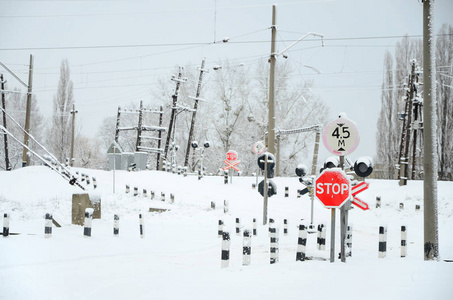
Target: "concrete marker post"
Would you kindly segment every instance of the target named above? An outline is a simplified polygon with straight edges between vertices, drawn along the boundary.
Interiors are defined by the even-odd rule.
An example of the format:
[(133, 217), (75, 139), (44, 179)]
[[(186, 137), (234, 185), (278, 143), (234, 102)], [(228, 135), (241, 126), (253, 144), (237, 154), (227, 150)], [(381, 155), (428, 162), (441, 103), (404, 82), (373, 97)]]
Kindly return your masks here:
[(270, 228), (270, 264), (274, 264), (278, 262), (279, 260), (279, 228), (276, 228), (273, 223), (272, 226), (274, 227)]
[(288, 234), (288, 223), (287, 219), (284, 219), (284, 230), (283, 230), (284, 232), (284, 236), (287, 236)]
[(253, 236), (257, 236), (257, 225), (256, 218), (253, 218)]
[(230, 250), (230, 235), (228, 231), (224, 231), (222, 235), (222, 241), (221, 260), (221, 268), (225, 268), (229, 266)]
[(4, 213), (3, 226), (3, 235), (4, 237), (8, 237), (9, 235), (10, 216), (9, 213)]
[(140, 237), (143, 238), (144, 238), (144, 225), (143, 218), (142, 214), (139, 214), (139, 221)]
[(223, 235), (223, 228), (224, 224), (223, 220), (219, 220), (218, 223), (218, 238), (221, 238)]
[(84, 229), (84, 237), (91, 237), (92, 225), (92, 221), (93, 209), (91, 208), (86, 208), (85, 212)]
[(228, 200), (224, 200), (224, 214), (230, 213), (229, 212), (229, 202)]
[(378, 257), (380, 258), (384, 258), (386, 255), (386, 251), (387, 245), (386, 240), (387, 242), (387, 228), (383, 226), (380, 226), (379, 229), (379, 253)]
[(119, 215), (115, 214), (114, 217), (114, 225), (113, 232), (114, 236), (118, 237), (119, 235)]
[(241, 231), (240, 226), (240, 218), (236, 218), (236, 235), (240, 236)]
[(251, 257), (251, 238), (250, 231), (246, 229), (243, 233), (243, 265), (246, 266), (250, 265)]
[(52, 236), (52, 215), (50, 213), (46, 213), (45, 218), (45, 227), (44, 234), (45, 238), (48, 238)]
[(401, 226), (401, 256), (402, 258), (406, 257), (407, 251), (407, 235), (406, 226)]
[(296, 255), (296, 261), (304, 261), (306, 256), (306, 252), (307, 234), (307, 229), (305, 225), (301, 224), (299, 226), (299, 233), (297, 250)]

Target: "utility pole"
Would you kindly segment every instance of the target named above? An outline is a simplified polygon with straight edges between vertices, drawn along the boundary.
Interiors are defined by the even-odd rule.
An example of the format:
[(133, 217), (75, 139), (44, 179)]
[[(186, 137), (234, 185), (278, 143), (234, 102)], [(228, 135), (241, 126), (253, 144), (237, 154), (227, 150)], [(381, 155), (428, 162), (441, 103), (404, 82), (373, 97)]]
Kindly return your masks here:
[[(3, 127), (7, 129), (6, 115), (5, 111), (6, 109), (5, 90), (5, 85), (4, 85), (6, 81), (4, 81), (3, 74), (1, 74), (0, 77), (1, 87), (1, 91), (2, 95), (1, 96), (2, 100), (3, 116)], [(6, 172), (11, 170), (11, 166), (9, 160), (8, 142), (7, 135), (8, 134), (4, 133), (4, 140), (5, 160), (5, 168)]]
[(318, 159), (319, 147), (321, 132), (321, 128), (319, 128), (316, 132), (314, 150), (312, 165), (312, 168), (311, 175), (316, 176), (317, 166)]
[(205, 65), (205, 57), (202, 61), (201, 67), (200, 68), (200, 72), (198, 84), (196, 92), (196, 96), (193, 98), (195, 101), (192, 116), (191, 124), (189, 132), (189, 136), (187, 145), (185, 159), (184, 164), (187, 168), (189, 161), (189, 157), (194, 131), (196, 117), (198, 106), (199, 98), (201, 91), (201, 87), (202, 83), (203, 73), (208, 71), (204, 69)]
[(120, 121), (121, 112), (121, 108), (119, 105), (118, 107), (117, 118), (115, 134), (115, 142), (118, 143), (119, 137), (120, 128), (119, 130)]
[(24, 144), (26, 147), (23, 148), (23, 152), (22, 167), (28, 166), (30, 163), (30, 159), (28, 155), (29, 136), (28, 134), (30, 130), (30, 121), (32, 93), (33, 71), (33, 61), (34, 59), (32, 53), (30, 56), (29, 73), (28, 86), (27, 95), (26, 114), (25, 123)]
[[(271, 53), (269, 61), (270, 61), (270, 72), (269, 91), (268, 114), (268, 126), (267, 147), (267, 151), (274, 155), (276, 154), (275, 141), (275, 101), (274, 103), (275, 92), (274, 88), (275, 82), (275, 67), (277, 54), (276, 51), (276, 7), (274, 4), (272, 7), (272, 15), (271, 38)], [(278, 170), (278, 164), (274, 167)]]
[(436, 114), (436, 79), (434, 50), (435, 38), (433, 31), (434, 22), (433, 18), (434, 4), (434, 0), (423, 0), (423, 58), (424, 86), (423, 95), (424, 103), (423, 107), (424, 117), (424, 155), (423, 159), (424, 171), (424, 260), (439, 260), (438, 226), (437, 184), (438, 168), (436, 122), (437, 121)]
[[(421, 130), (422, 135), (423, 133), (423, 129), (421, 124), (423, 124), (422, 111), (422, 106), (419, 100), (415, 98), (413, 112), (414, 112), (413, 131), (413, 145), (412, 170), (411, 179), (413, 180), (415, 179), (417, 160), (417, 134), (418, 130)], [(418, 120), (420, 115), (420, 121)]]
[[(269, 59), (270, 65), (269, 93), (268, 112), (268, 127), (267, 142), (266, 146), (268, 151), (274, 155), (276, 155), (276, 148), (275, 144), (276, 132), (275, 103), (275, 70), (276, 60), (278, 56), (282, 54), (307, 37), (311, 35), (323, 38), (323, 34), (312, 32), (306, 34), (294, 42), (283, 50), (279, 52), (276, 51), (276, 7), (274, 4), (272, 7), (272, 15), (271, 38), (271, 54)], [(278, 157), (275, 163), (276, 173), (278, 177), (279, 174), (279, 157)], [(277, 152), (277, 156), (280, 154)]]
[(136, 152), (140, 151), (139, 149), (141, 145), (142, 126), (143, 110), (143, 102), (141, 99), (140, 103), (139, 114), (137, 132), (136, 148)]
[(403, 155), (400, 160), (401, 160), (400, 169), (401, 167), (400, 179), (399, 186), (407, 185), (408, 174), (409, 164), (409, 154), (410, 138), (410, 134), (412, 119), (412, 110), (414, 93), (415, 79), (415, 60), (413, 60), (411, 67), (411, 73), (409, 79), (409, 92), (408, 96), (406, 100), (406, 105), (407, 120), (405, 128), (404, 151)]
[(180, 65), (179, 70), (177, 77), (173, 75), (171, 80), (175, 81), (176, 83), (175, 91), (172, 97), (173, 102), (172, 103), (170, 121), (168, 129), (166, 143), (164, 153), (164, 158), (163, 158), (166, 162), (170, 141), (172, 137), (173, 124), (175, 121), (175, 116), (177, 109), (177, 101), (179, 89), (182, 82), (186, 82), (187, 80), (186, 78), (182, 78), (182, 73), (183, 67), (181, 66)]
[(75, 114), (79, 112), (76, 110), (75, 109), (75, 105), (73, 102), (73, 106), (71, 111), (70, 112), (72, 116), (72, 128), (71, 145), (70, 158), (70, 162), (69, 162), (71, 167), (73, 166), (74, 158), (74, 147), (75, 129)]
[[(160, 170), (161, 164), (162, 166), (161, 157), (161, 153), (160, 150), (157, 154), (157, 157), (156, 170)], [(159, 127), (162, 127), (163, 119), (163, 107), (161, 106), (160, 105), (159, 123)], [(158, 144), (157, 148), (159, 149), (161, 148), (162, 132), (160, 129), (158, 132)]]

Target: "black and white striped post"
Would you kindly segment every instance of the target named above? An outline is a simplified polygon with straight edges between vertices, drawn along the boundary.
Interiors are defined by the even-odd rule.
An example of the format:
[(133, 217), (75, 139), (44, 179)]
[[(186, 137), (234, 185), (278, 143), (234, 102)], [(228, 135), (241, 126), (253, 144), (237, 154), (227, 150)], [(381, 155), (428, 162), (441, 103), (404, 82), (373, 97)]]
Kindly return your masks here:
[(384, 226), (380, 226), (379, 229), (379, 253), (378, 257), (380, 258), (384, 258), (386, 256), (386, 252), (387, 244), (386, 245), (387, 237), (387, 228)]
[(352, 257), (352, 226), (350, 225), (351, 226), (347, 226), (346, 236), (345, 240), (346, 246), (346, 251), (345, 255), (348, 257)]
[(137, 196), (138, 194), (138, 187), (134, 187), (134, 196)]
[(289, 197), (289, 187), (286, 186), (285, 189), (285, 197)]
[(147, 198), (147, 189), (143, 189), (142, 194), (144, 198)]
[(171, 193), (170, 196), (170, 204), (174, 204), (175, 197), (174, 194)]
[(253, 236), (257, 236), (257, 225), (256, 218), (253, 218)]
[(250, 231), (246, 229), (243, 233), (243, 265), (246, 266), (250, 265), (251, 257), (251, 238)]
[(130, 187), (131, 186), (127, 185), (126, 186), (125, 192), (128, 193), (130, 192)]
[(93, 183), (93, 188), (96, 189), (97, 187), (97, 182), (95, 177), (92, 177)]
[(223, 228), (224, 224), (223, 220), (219, 220), (218, 223), (218, 238), (222, 237), (223, 235)]
[(3, 224), (3, 235), (4, 237), (8, 237), (9, 235), (9, 229), (10, 217), (9, 213), (4, 213)]
[(85, 180), (85, 176), (86, 176), (83, 172), (81, 175), (81, 182), (84, 182)]
[(226, 171), (224, 171), (224, 184), (228, 184), (228, 172)]
[(215, 201), (211, 201), (211, 210), (215, 210), (216, 208), (216, 206)]
[(321, 242), (320, 243), (321, 239), (322, 229), (321, 230), (321, 225), (320, 223), (317, 227), (317, 249), (320, 250)]
[(327, 228), (323, 225), (325, 224), (320, 224), (321, 230), (320, 240), (319, 243), (320, 243), (319, 250), (325, 250), (326, 248), (326, 237), (327, 231), (326, 233)]
[(45, 218), (45, 227), (44, 234), (45, 238), (48, 238), (52, 236), (52, 215), (50, 213), (46, 213)]
[(407, 251), (407, 237), (406, 226), (401, 226), (401, 257), (406, 257)]
[(299, 225), (299, 230), (298, 243), (296, 255), (296, 261), (304, 261), (306, 256), (306, 249), (307, 237), (307, 233), (306, 226), (302, 224)]
[(229, 211), (229, 202), (228, 200), (224, 200), (224, 214), (228, 213)]
[(153, 190), (149, 193), (151, 193), (151, 199), (152, 201), (155, 197), (155, 193)]
[(224, 231), (222, 235), (222, 241), (221, 260), (221, 268), (225, 268), (229, 266), (230, 248), (230, 236), (229, 232), (225, 231)]
[(90, 179), (88, 175), (84, 175), (86, 176), (86, 184), (89, 185), (90, 183)]
[(85, 211), (84, 229), (84, 237), (91, 237), (92, 221), (93, 209), (91, 208), (87, 208)]
[(143, 218), (142, 214), (139, 214), (139, 220), (140, 236), (142, 238), (144, 238), (144, 225)]
[(270, 264), (274, 264), (278, 262), (279, 260), (279, 228), (276, 228), (273, 223), (273, 225), (270, 229)]
[(268, 231), (269, 237), (271, 237), (271, 228), (275, 227), (274, 220), (275, 219), (270, 218), (269, 220)]
[(381, 197), (380, 196), (376, 196), (376, 208), (380, 208), (381, 206)]
[(297, 198), (300, 198), (301, 196), (301, 190), (299, 189), (297, 189)]
[(114, 236), (118, 237), (119, 235), (119, 215), (115, 214), (114, 215), (114, 225), (113, 232)]
[(165, 193), (163, 192), (161, 192), (161, 201), (164, 202), (165, 202)]
[(240, 235), (241, 231), (240, 226), (240, 218), (236, 218), (236, 235)]
[(287, 219), (284, 219), (284, 230), (283, 230), (284, 232), (284, 236), (287, 236), (288, 234), (288, 223)]

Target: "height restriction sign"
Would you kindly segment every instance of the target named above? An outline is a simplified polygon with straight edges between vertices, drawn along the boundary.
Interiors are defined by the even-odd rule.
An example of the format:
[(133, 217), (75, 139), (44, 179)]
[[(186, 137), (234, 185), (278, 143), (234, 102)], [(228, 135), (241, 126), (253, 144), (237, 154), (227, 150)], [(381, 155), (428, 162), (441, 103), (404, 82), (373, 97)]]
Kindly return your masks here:
[(343, 156), (351, 154), (357, 147), (360, 139), (357, 127), (355, 123), (351, 120), (345, 117), (341, 116), (339, 118), (332, 121), (328, 123), (324, 129), (323, 134), (323, 141), (325, 146), (329, 152), (335, 155)]

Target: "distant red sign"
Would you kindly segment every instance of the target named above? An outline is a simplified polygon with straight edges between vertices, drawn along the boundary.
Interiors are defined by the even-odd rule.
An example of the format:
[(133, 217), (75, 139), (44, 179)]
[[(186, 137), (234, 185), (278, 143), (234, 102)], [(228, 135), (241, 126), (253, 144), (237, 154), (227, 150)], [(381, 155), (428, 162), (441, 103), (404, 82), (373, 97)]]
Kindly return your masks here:
[(229, 150), (226, 155), (226, 159), (229, 161), (233, 161), (237, 160), (238, 156), (237, 152), (233, 150)]

